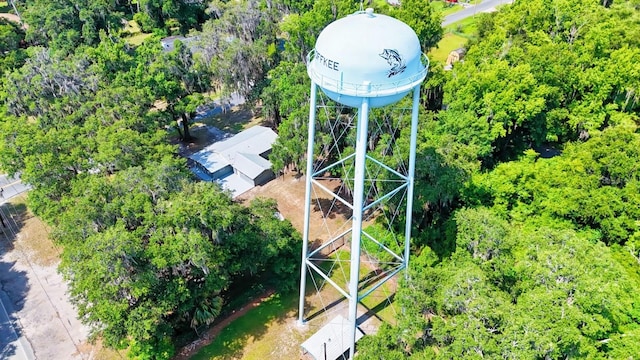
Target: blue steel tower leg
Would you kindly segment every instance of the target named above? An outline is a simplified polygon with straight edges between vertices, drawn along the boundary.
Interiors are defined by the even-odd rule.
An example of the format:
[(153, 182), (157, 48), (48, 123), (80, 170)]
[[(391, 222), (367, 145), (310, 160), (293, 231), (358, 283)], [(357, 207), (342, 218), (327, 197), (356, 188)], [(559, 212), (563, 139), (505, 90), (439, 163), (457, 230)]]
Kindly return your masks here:
[(355, 156), (355, 168), (353, 202), (352, 230), (349, 291), (350, 295), (349, 302), (349, 320), (351, 323), (351, 333), (349, 338), (352, 342), (350, 349), (350, 359), (354, 359), (356, 338), (357, 318), (357, 308), (359, 300), (358, 294), (360, 259), (360, 250), (362, 229), (364, 196), (364, 186), (367, 138), (368, 134), (368, 124), (369, 98), (363, 98), (361, 106), (358, 111), (357, 132)]
[(305, 210), (303, 234), (300, 289), (299, 316), (298, 321), (299, 325), (304, 325), (304, 310), (306, 287), (306, 282), (308, 254), (309, 230), (311, 199), (311, 185), (313, 173), (313, 155), (315, 132), (316, 103), (317, 91), (317, 86), (313, 81), (311, 85), (310, 106), (308, 128), (308, 136), (307, 163), (305, 173), (306, 177), (305, 204)]
[(405, 269), (405, 276), (408, 280), (409, 274), (410, 243), (412, 226), (412, 215), (414, 191), (414, 179), (417, 141), (418, 120), (420, 89), (420, 83), (414, 87), (413, 94), (410, 146), (408, 176), (407, 180), (408, 184), (407, 195), (407, 203), (405, 221), (405, 243), (404, 256), (403, 260)]

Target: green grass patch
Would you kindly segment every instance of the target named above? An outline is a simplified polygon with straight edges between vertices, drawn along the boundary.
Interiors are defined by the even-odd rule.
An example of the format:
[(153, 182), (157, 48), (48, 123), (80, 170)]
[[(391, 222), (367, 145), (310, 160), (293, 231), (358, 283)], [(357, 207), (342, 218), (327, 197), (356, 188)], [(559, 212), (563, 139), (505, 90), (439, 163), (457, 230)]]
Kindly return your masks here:
[(150, 33), (143, 33), (140, 27), (135, 20), (130, 20), (125, 27), (121, 32), (121, 37), (123, 37), (128, 44), (132, 46), (137, 46), (141, 44), (148, 38), (153, 35)]
[[(361, 303), (368, 309), (374, 309), (378, 317), (388, 323), (395, 324), (396, 313), (392, 305), (388, 303), (387, 298), (393, 293), (390, 283), (385, 283), (362, 300)], [(339, 268), (339, 265), (334, 266), (333, 271), (329, 274), (332, 281), (344, 289), (348, 288), (348, 283), (350, 275), (349, 263), (345, 262), (350, 259), (350, 251), (338, 250), (330, 256), (331, 259), (341, 261), (342, 269)], [(375, 277), (370, 269), (365, 266), (361, 265), (359, 270), (361, 283), (365, 277)], [(361, 294), (374, 286), (377, 281), (373, 281), (367, 286), (361, 286), (360, 291)], [(319, 264), (320, 267), (327, 271), (332, 262), (327, 261)], [(337, 290), (329, 292), (339, 296)], [(331, 287), (331, 284), (326, 284), (325, 287)], [(313, 282), (306, 281), (309, 284), (313, 284)]]
[(437, 47), (431, 50), (428, 55), (431, 60), (436, 61), (445, 62), (450, 52), (461, 47), (465, 46), (468, 40), (477, 38), (477, 17), (470, 17), (460, 21), (449, 25), (444, 28), (444, 35)]
[(454, 50), (464, 46), (468, 39), (465, 37), (458, 35), (454, 33), (446, 33), (438, 44), (438, 47), (431, 50), (428, 54), (429, 60), (436, 61), (445, 62), (450, 52)]
[(133, 46), (137, 46), (141, 44), (148, 38), (152, 36), (152, 34), (141, 33), (136, 35), (135, 35), (125, 38), (125, 39), (129, 45)]
[(461, 10), (464, 8), (461, 5), (457, 4), (451, 4), (447, 3), (444, 1), (434, 1), (430, 3), (434, 11), (436, 11), (441, 13), (443, 17), (444, 17), (451, 14)]
[(469, 38), (474, 38), (477, 34), (477, 18), (473, 16), (460, 21), (449, 25), (444, 28), (444, 33), (453, 33), (457, 35)]
[[(298, 304), (298, 292), (283, 294), (275, 294), (253, 309), (224, 328), (211, 344), (201, 349), (192, 359), (197, 360), (225, 360), (229, 359), (260, 360), (276, 358), (287, 359), (293, 359), (298, 358), (300, 353), (299, 345), (314, 332), (315, 326), (319, 329), (320, 323), (310, 319), (309, 330), (305, 332), (292, 328)], [(373, 309), (378, 317), (387, 322), (394, 324), (397, 315), (392, 306), (389, 306), (387, 299), (391, 292), (389, 283), (385, 283), (361, 302), (367, 309)], [(340, 286), (345, 287), (349, 277), (349, 270), (346, 266), (341, 270), (334, 266), (330, 278)], [(331, 301), (339, 299), (338, 291), (326, 284), (322, 295), (325, 300)], [(348, 251), (338, 250), (329, 257), (333, 260), (347, 260), (351, 256)], [(313, 282), (308, 279), (308, 289), (307, 302), (311, 302), (316, 291), (313, 287)], [(327, 261), (317, 264), (326, 271), (330, 271), (331, 263)], [(361, 277), (369, 273), (370, 269), (360, 266)], [(311, 309), (309, 313), (314, 313), (320, 309)]]
[(12, 10), (7, 1), (0, 1), (0, 13), (10, 13), (11, 11)]
[[(433, 10), (441, 13), (443, 17), (454, 13), (464, 9), (461, 3), (448, 3), (443, 0), (438, 0), (436, 1), (432, 1), (430, 4)], [(377, 13), (378, 12), (387, 13), (395, 6), (390, 5), (386, 0), (374, 0), (371, 7), (375, 9)], [(476, 4), (482, 1), (480, 0), (471, 0), (467, 2), (470, 4)]]
[[(213, 342), (196, 354), (192, 359), (214, 359), (218, 360), (235, 358), (252, 359), (268, 359), (270, 353), (276, 345), (269, 339), (262, 338), (268, 331), (271, 322), (282, 320), (286, 317), (288, 312), (297, 305), (297, 296), (294, 292), (286, 295), (274, 294), (261, 304), (233, 322), (223, 329)], [(253, 345), (250, 353), (245, 349), (249, 343)]]
[(134, 20), (129, 20), (122, 31), (123, 34), (134, 35), (142, 32), (140, 27), (138, 23)]

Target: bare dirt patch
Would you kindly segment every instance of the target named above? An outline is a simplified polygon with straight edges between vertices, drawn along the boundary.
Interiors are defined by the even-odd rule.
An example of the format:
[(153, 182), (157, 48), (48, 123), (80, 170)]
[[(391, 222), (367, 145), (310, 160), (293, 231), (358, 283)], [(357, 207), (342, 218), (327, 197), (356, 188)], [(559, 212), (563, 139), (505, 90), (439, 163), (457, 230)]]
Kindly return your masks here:
[[(61, 250), (50, 241), (43, 241), (43, 239), (48, 239), (50, 230), (49, 227), (37, 218), (27, 209), (23, 198), (16, 198), (16, 200), (7, 206), (7, 211), (10, 215), (12, 224), (21, 226), (17, 235), (18, 240), (19, 238), (18, 246), (25, 256), (27, 256), (29, 261), (36, 265), (47, 267), (57, 264)], [(2, 235), (7, 235), (7, 232)]]
[[(279, 211), (286, 219), (290, 221), (295, 228), (302, 233), (304, 221), (304, 212), (306, 191), (305, 184), (305, 177), (295, 173), (289, 173), (275, 179), (264, 185), (256, 187), (239, 196), (236, 200), (248, 202), (255, 198), (259, 197), (275, 199), (277, 202)], [(346, 223), (350, 216), (349, 212), (328, 219), (324, 218), (322, 211), (317, 210), (310, 213), (310, 229), (309, 227), (310, 238), (315, 242), (322, 242), (321, 238), (316, 238), (311, 234), (319, 234), (329, 231), (335, 231), (341, 227)], [(332, 202), (330, 196), (325, 194), (317, 196), (312, 196), (312, 204)], [(324, 186), (330, 189), (337, 189), (340, 185), (339, 180), (328, 180), (323, 182)]]
[[(0, 18), (3, 18), (7, 20), (15, 23), (20, 24), (20, 19), (17, 15), (9, 13), (0, 13)], [(28, 29), (28, 25), (25, 23), (21, 26), (25, 29)]]

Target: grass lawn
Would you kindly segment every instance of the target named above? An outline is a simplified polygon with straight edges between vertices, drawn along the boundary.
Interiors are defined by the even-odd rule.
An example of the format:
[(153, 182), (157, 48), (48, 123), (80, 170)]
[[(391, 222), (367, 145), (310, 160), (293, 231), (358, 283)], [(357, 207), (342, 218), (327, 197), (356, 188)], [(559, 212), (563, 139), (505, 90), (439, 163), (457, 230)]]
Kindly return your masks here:
[[(209, 359), (214, 360), (240, 359), (245, 360), (291, 359), (297, 359), (300, 355), (300, 344), (309, 337), (323, 325), (320, 321), (310, 320), (307, 328), (299, 328), (297, 322), (298, 292), (286, 294), (275, 294), (261, 304), (233, 322), (221, 331), (212, 343), (200, 350), (192, 359), (197, 360)], [(386, 283), (362, 301), (365, 308), (379, 310), (376, 315), (386, 321), (395, 323), (395, 312), (392, 306), (386, 306), (386, 298), (390, 290), (391, 285)], [(308, 281), (309, 287), (307, 301), (312, 308), (309, 313), (314, 313), (322, 308), (316, 299), (316, 292), (312, 282)], [(332, 302), (337, 293), (334, 288), (327, 284), (322, 291), (323, 300)], [(343, 271), (334, 270), (330, 277), (341, 286), (345, 284)], [(345, 259), (349, 257), (349, 252), (341, 250), (331, 255), (335, 259)], [(361, 276), (368, 272), (368, 269), (361, 267)], [(347, 279), (349, 269), (345, 269)], [(329, 266), (327, 262), (320, 266)]]
[(459, 22), (449, 25), (444, 28), (444, 33), (443, 37), (438, 44), (438, 47), (431, 50), (428, 54), (429, 60), (436, 61), (445, 62), (450, 52), (461, 47), (464, 47), (467, 41), (474, 38), (477, 33), (476, 17), (470, 17)]
[(445, 62), (450, 52), (454, 50), (464, 46), (468, 39), (459, 35), (452, 33), (446, 33), (438, 44), (438, 47), (431, 50), (428, 54), (429, 60), (436, 61)]
[(149, 33), (143, 33), (135, 20), (130, 20), (122, 31), (122, 35), (127, 43), (133, 46), (137, 46), (141, 44), (146, 39), (153, 35)]
[[(380, 287), (362, 300), (360, 304), (369, 309), (376, 309), (376, 316), (389, 323), (395, 324), (396, 313), (393, 306), (387, 306), (387, 297), (394, 292), (390, 283), (386, 283)], [(350, 269), (345, 261), (350, 260), (350, 252), (345, 250), (337, 250), (330, 258), (341, 260), (343, 264), (343, 268), (339, 271), (336, 267), (331, 274), (330, 278), (339, 286), (346, 290), (350, 273)], [(360, 277), (361, 281), (372, 270), (361, 264), (360, 269)], [(370, 285), (360, 289), (361, 293), (371, 288)], [(320, 264), (323, 268), (330, 265), (330, 262)], [(339, 296), (336, 289), (334, 298), (340, 297)], [(326, 288), (332, 285), (326, 284)], [(309, 286), (313, 286), (308, 281)], [(326, 296), (323, 292), (323, 298)], [(375, 285), (374, 281), (371, 285)]]
[(441, 13), (443, 18), (446, 16), (461, 10), (464, 8), (462, 6), (458, 4), (454, 4), (450, 5), (443, 1), (432, 1), (430, 4), (434, 10), (439, 12)]
[(203, 359), (258, 359), (262, 360), (272, 358), (277, 355), (283, 359), (295, 358), (299, 353), (298, 346), (291, 346), (291, 349), (279, 348), (278, 340), (282, 340), (279, 335), (287, 334), (295, 336), (297, 332), (287, 328), (287, 318), (291, 316), (297, 305), (297, 293), (283, 295), (275, 294), (257, 307), (251, 310), (244, 316), (239, 318), (221, 331), (211, 344), (204, 348), (191, 359)]
[(9, 13), (11, 9), (7, 1), (0, 1), (0, 13)]
[[(458, 3), (451, 5), (442, 0), (438, 0), (436, 1), (432, 1), (430, 4), (435, 11), (441, 12), (443, 17), (459, 11), (465, 8)], [(393, 7), (385, 0), (373, 0), (372, 7), (378, 12), (388, 12), (389, 9)], [(482, 0), (470, 0), (468, 4), (475, 4), (480, 2)]]
[(465, 19), (461, 21), (449, 25), (444, 28), (444, 32), (448, 33), (452, 32), (464, 37), (471, 38), (475, 36), (477, 32), (477, 27), (476, 22), (477, 18), (472, 16)]
[(133, 35), (126, 38), (125, 39), (129, 45), (136, 46), (137, 46), (143, 43), (144, 41), (145, 40), (151, 36), (152, 36), (152, 34), (140, 33), (139, 34)]

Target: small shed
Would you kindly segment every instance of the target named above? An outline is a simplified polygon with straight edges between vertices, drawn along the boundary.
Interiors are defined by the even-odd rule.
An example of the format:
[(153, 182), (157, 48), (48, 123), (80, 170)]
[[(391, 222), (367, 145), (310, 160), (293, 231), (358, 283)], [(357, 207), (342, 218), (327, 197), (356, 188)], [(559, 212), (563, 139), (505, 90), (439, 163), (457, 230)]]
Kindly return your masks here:
[[(345, 353), (351, 348), (351, 330), (352, 323), (346, 319), (341, 315), (338, 315), (307, 340), (301, 345), (303, 354), (311, 356), (315, 360), (335, 360), (343, 357)], [(364, 333), (358, 328), (356, 328), (356, 341), (363, 337)]]
[(466, 53), (466, 49), (462, 48), (458, 48), (458, 49), (451, 51), (446, 60), (445, 69), (446, 70), (451, 70), (453, 66), (454, 63), (459, 61), (463, 61), (463, 58)]

